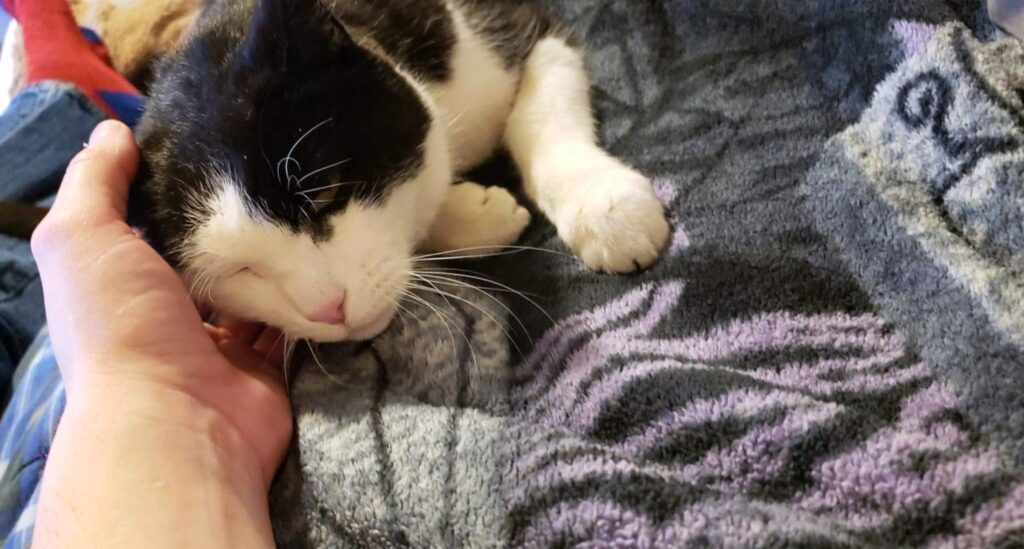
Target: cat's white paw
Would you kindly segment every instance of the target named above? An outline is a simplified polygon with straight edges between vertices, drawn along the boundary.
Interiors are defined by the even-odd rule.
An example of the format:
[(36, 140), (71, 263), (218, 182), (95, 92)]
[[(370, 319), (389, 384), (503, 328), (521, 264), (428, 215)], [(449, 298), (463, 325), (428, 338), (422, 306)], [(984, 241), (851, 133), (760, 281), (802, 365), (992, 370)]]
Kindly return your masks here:
[(452, 186), (424, 246), (429, 251), (446, 251), (472, 249), (480, 253), (488, 252), (487, 248), (498, 248), (516, 243), (531, 221), (530, 213), (520, 205), (510, 192), (500, 187), (484, 187), (475, 183), (460, 183)]
[(663, 207), (655, 195), (650, 181), (635, 171), (616, 163), (613, 167), (578, 174), (574, 192), (568, 202), (560, 206), (561, 214), (557, 223), (560, 235), (588, 267), (597, 271), (618, 274), (629, 273), (649, 267), (657, 260), (667, 244), (670, 234), (670, 228)]

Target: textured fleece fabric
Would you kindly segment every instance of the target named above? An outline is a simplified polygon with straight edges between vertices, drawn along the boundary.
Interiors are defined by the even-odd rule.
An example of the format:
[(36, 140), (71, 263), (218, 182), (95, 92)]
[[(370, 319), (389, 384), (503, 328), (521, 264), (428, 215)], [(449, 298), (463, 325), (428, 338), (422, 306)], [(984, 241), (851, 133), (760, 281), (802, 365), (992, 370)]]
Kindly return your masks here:
[[(299, 440), (271, 495), (278, 541), (284, 547), (402, 546), (431, 547), (565, 546), (620, 547), (980, 547), (1024, 544), (1022, 461), (1021, 258), (1021, 51), (987, 24), (979, 3), (931, 0), (739, 0), (728, 2), (685, 0), (550, 0), (587, 50), (603, 141), (611, 151), (650, 175), (672, 217), (675, 232), (663, 262), (642, 275), (615, 278), (587, 272), (564, 248), (549, 225), (538, 220), (524, 242), (555, 253), (529, 252), (458, 265), (532, 295), (551, 320), (522, 298), (491, 291), (497, 302), (470, 290), (457, 290), (458, 299), (426, 296), (435, 311), (409, 302), (406, 317), (371, 345), (326, 348), (292, 380)], [(500, 167), (481, 173), (484, 183), (503, 179)]]

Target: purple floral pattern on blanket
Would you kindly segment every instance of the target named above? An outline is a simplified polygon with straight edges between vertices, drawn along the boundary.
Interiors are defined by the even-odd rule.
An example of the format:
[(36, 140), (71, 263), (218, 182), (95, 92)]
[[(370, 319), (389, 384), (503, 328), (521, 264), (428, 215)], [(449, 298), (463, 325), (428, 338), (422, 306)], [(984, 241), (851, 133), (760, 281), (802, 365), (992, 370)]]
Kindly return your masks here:
[[(682, 337), (656, 335), (659, 324), (671, 317), (685, 290), (683, 282), (671, 281), (644, 286), (595, 309), (566, 319), (547, 333), (517, 372), (525, 380), (515, 392), (521, 436), (527, 442), (511, 465), (518, 475), (508, 495), (520, 541), (533, 547), (566, 540), (622, 540), (630, 546), (677, 547), (701, 540), (727, 545), (746, 543), (756, 531), (786, 539), (816, 539), (826, 531), (833, 540), (853, 544), (883, 540), (887, 534), (927, 521), (960, 525), (960, 535), (931, 538), (935, 547), (989, 544), (1014, 527), (1024, 515), (1016, 505), (1024, 495), (1024, 484), (1007, 470), (997, 449), (980, 444), (959, 418), (955, 393), (909, 351), (906, 342), (876, 315), (767, 313)], [(873, 427), (845, 447), (818, 452), (807, 444), (855, 416)], [(675, 403), (658, 402), (651, 414), (642, 400), (648, 386), (691, 385)], [(983, 492), (995, 496), (983, 506), (958, 506), (958, 500)], [(644, 485), (649, 502), (631, 501), (628, 485)], [(764, 507), (788, 517), (765, 522), (758, 510)], [(615, 422), (615, 415), (643, 420), (624, 426)], [(728, 524), (713, 519), (741, 509)], [(889, 410), (864, 410), (888, 401)], [(707, 387), (712, 379), (729, 380), (717, 387)]]
[[(831, 138), (862, 117), (881, 83), (906, 56), (933, 56), (924, 41), (964, 3), (935, 0), (822, 2), (546, 1), (585, 46), (603, 146), (650, 177), (675, 229), (663, 261), (644, 273), (622, 278), (591, 274), (572, 258), (556, 231), (539, 216), (522, 240), (532, 251), (459, 265), (457, 273), (490, 278), (506, 286), (489, 298), (467, 289), (455, 300), (433, 299), (428, 307), (408, 303), (408, 318), (368, 346), (325, 351), (325, 368), (345, 383), (339, 387), (317, 368), (307, 368), (296, 382), (297, 449), (273, 495), (280, 546), (553, 547), (956, 547), (1011, 546), (1022, 538), (1021, 478), (1001, 440), (989, 437), (961, 383), (943, 373), (948, 363), (925, 356), (906, 323), (880, 311), (858, 277), (887, 270), (885, 262), (846, 263), (809, 211), (801, 187)], [(874, 257), (894, 246), (893, 231), (857, 226), (885, 240), (873, 248)], [(883, 120), (882, 129), (898, 127), (897, 120)]]

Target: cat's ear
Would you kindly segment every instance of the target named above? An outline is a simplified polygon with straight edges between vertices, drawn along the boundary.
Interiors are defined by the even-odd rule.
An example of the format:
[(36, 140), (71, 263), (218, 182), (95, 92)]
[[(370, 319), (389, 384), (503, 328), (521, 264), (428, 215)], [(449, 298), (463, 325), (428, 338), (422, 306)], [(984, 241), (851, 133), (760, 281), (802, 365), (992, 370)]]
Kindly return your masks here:
[(284, 17), (285, 6), (290, 0), (258, 0), (246, 37), (235, 54), (234, 63), (236, 68), (255, 73), (263, 69), (277, 70), (282, 68), (287, 58), (288, 32), (286, 21)]
[(253, 68), (265, 67), (284, 71), (289, 65), (320, 61), (324, 56), (352, 46), (353, 42), (346, 28), (321, 0), (259, 0), (245, 41), (239, 50), (236, 59), (243, 66)]
[(295, 44), (301, 40), (314, 41), (322, 47), (326, 46), (328, 49), (347, 48), (353, 45), (354, 43), (346, 27), (329, 6), (321, 0), (283, 0), (292, 7), (289, 15), (290, 30)]

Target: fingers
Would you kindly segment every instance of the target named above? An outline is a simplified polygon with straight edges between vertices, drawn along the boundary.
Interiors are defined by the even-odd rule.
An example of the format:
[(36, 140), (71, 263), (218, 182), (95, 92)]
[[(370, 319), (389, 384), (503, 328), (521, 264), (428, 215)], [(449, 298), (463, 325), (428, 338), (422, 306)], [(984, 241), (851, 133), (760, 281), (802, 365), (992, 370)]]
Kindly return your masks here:
[(125, 235), (129, 235), (131, 230), (125, 222), (128, 200), (128, 190), (138, 165), (138, 148), (129, 128), (119, 122), (106, 121), (97, 126), (89, 140), (89, 146), (71, 161), (51, 209), (32, 235), (32, 250), (37, 259), (43, 260), (79, 239), (88, 239), (95, 236), (97, 227), (120, 222), (115, 231), (123, 229)]
[[(224, 319), (217, 322), (216, 326), (206, 324), (206, 330), (211, 339), (220, 346), (230, 342), (229, 349), (243, 348), (247, 350), (246, 356), (250, 355), (259, 357), (259, 361), (264, 367), (269, 366), (278, 369), (284, 366), (286, 342), (283, 333), (279, 330), (248, 322), (231, 319)], [(243, 363), (238, 366), (245, 367)]]
[(231, 339), (231, 333), (224, 329), (204, 322), (204, 328), (207, 334), (215, 344), (219, 345), (227, 340)]
[(241, 320), (226, 317), (222, 318), (219, 314), (215, 322), (216, 326), (230, 333), (232, 338), (243, 343), (251, 347), (255, 344), (257, 340), (265, 328), (259, 324)]
[(126, 232), (130, 230), (124, 222), (127, 208), (128, 192), (139, 163), (138, 150), (131, 132), (123, 123), (112, 121), (104, 121), (94, 130), (87, 148), (80, 152), (70, 163), (53, 206), (33, 236), (33, 252), (45, 254), (47, 250), (66, 242), (77, 235), (89, 235), (91, 228), (114, 222), (122, 223)]
[(118, 121), (105, 121), (96, 127), (91, 136), (89, 145), (71, 161), (52, 210), (60, 213), (71, 208), (81, 213), (86, 220), (108, 221), (112, 219), (121, 220), (125, 219), (129, 189), (138, 168), (139, 154), (132, 132), (128, 127)]
[(219, 343), (218, 347), (221, 353), (236, 367), (258, 377), (272, 382), (279, 387), (284, 387), (285, 381), (283, 354), (283, 346), (280, 354), (283, 359), (273, 360), (271, 356), (258, 352), (251, 347), (237, 340), (229, 339)]
[(271, 360), (283, 364), (284, 360), (283, 356), (284, 352), (284, 340), (283, 333), (274, 328), (266, 328), (260, 335), (258, 339), (253, 345), (253, 349), (257, 352), (267, 357)]
[(201, 318), (208, 322), (215, 322), (216, 320), (211, 304), (206, 300), (194, 299), (194, 304)]

